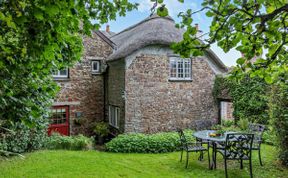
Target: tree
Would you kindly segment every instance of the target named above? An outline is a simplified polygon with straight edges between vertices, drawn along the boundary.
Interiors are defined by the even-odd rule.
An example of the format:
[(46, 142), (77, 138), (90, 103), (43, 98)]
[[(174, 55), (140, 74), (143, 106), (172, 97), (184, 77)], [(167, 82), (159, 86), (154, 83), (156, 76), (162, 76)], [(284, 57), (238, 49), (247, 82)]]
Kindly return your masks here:
[[(116, 0), (112, 1), (104, 0), (68, 0), (64, 1), (60, 0), (20, 0), (16, 1), (4, 0), (0, 0), (0, 94), (0, 137), (5, 133), (5, 128), (11, 128), (20, 123), (30, 126), (39, 126), (48, 115), (48, 109), (57, 91), (57, 86), (54, 82), (51, 75), (51, 71), (65, 68), (72, 65), (80, 59), (83, 50), (82, 35), (89, 35), (93, 29), (97, 29), (100, 25), (116, 18), (117, 14), (124, 16), (126, 12), (137, 8), (136, 4), (132, 4), (125, 0)], [(92, 24), (90, 20), (96, 20), (96, 24)]]
[[(202, 55), (204, 50), (210, 47), (211, 44), (215, 43), (226, 52), (234, 48), (242, 53), (243, 57), (237, 59), (237, 65), (232, 72), (231, 78), (244, 80), (247, 75), (251, 77), (259, 77), (265, 80), (267, 84), (272, 84), (276, 88), (270, 97), (269, 109), (270, 117), (272, 120), (272, 124), (277, 132), (278, 139), (279, 157), (284, 165), (287, 165), (288, 156), (287, 151), (288, 145), (287, 141), (287, 114), (284, 112), (287, 110), (288, 92), (288, 36), (288, 0), (203, 0), (202, 8), (196, 11), (189, 9), (185, 12), (180, 12), (178, 16), (183, 20), (176, 27), (186, 29), (181, 42), (171, 45), (175, 52), (185, 57), (192, 55), (197, 56)], [(192, 26), (193, 19), (193, 15), (202, 11), (206, 11), (206, 16), (211, 17), (212, 21), (210, 27), (207, 39), (201, 40), (197, 36), (197, 29)], [(168, 11), (163, 0), (150, 0), (158, 5), (157, 12), (159, 16), (168, 16)], [(267, 51), (264, 58), (260, 55)], [(258, 58), (255, 63), (252, 59), (256, 57)], [(185, 0), (177, 0), (182, 4)], [(201, 38), (206, 38), (202, 34)]]
[[(237, 59), (237, 65), (233, 73), (235, 77), (241, 77), (246, 72), (252, 76), (258, 76), (265, 79), (266, 83), (281, 82), (288, 82), (285, 75), (288, 71), (288, 39), (287, 35), (288, 31), (288, 5), (287, 0), (203, 0), (202, 9), (195, 11), (189, 9), (185, 12), (180, 12), (179, 16), (182, 20), (177, 27), (186, 29), (182, 41), (172, 46), (175, 52), (187, 57), (191, 55), (196, 56), (203, 54), (203, 49), (209, 48), (211, 44), (215, 43), (226, 52), (234, 48), (242, 53), (244, 57)], [(209, 32), (207, 33), (208, 37), (202, 36), (202, 38), (207, 38), (202, 41), (196, 36), (197, 30), (192, 24), (193, 20), (193, 15), (202, 11), (206, 11), (206, 16), (211, 17), (212, 21)], [(159, 4), (157, 12), (161, 16), (166, 16), (168, 11), (165, 7), (165, 1), (161, 0), (150, 0)], [(255, 56), (259, 56), (258, 60), (254, 63), (250, 62)], [(260, 56), (267, 50), (266, 59)], [(182, 3), (185, 0), (177, 0)]]

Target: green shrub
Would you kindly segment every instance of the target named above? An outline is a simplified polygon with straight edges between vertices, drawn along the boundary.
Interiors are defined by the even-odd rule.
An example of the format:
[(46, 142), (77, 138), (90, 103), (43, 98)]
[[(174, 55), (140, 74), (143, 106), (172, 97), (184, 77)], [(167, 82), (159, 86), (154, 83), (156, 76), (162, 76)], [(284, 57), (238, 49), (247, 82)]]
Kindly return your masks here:
[(25, 152), (39, 149), (44, 147), (47, 136), (47, 123), (44, 121), (38, 121), (37, 125), (33, 127), (29, 128), (29, 127), (21, 123), (17, 123), (12, 126), (8, 128), (13, 132), (7, 132), (5, 135), (4, 133), (2, 137), (0, 140), (1, 150), (17, 153), (21, 153)]
[(265, 143), (271, 145), (276, 145), (276, 139), (277, 139), (274, 131), (273, 131), (271, 126), (269, 126), (267, 130), (264, 131), (262, 139), (264, 144)]
[[(179, 137), (178, 133), (174, 132), (162, 132), (164, 133), (148, 134), (135, 133), (131, 134), (123, 134), (119, 135), (106, 144), (106, 147), (107, 151), (112, 152), (133, 153), (158, 153), (171, 152), (176, 150), (180, 147)], [(192, 141), (193, 139), (191, 130), (186, 130), (185, 133), (187, 140)]]
[(221, 120), (222, 126), (226, 127), (230, 127), (234, 125), (235, 121), (233, 120)]
[(241, 80), (235, 80), (235, 78), (231, 78), (219, 76), (217, 76), (214, 83), (213, 92), (213, 96), (217, 102), (217, 98), (226, 97), (230, 96), (233, 100), (233, 110), (234, 108), (233, 115), (236, 120), (243, 118), (248, 118), (249, 122), (253, 122), (263, 124), (267, 124), (269, 123), (268, 104), (267, 92), (269, 89), (269, 85), (262, 79), (258, 77), (251, 78), (248, 76), (243, 77)]
[(102, 122), (98, 123), (97, 123), (94, 129), (94, 133), (98, 136), (99, 136), (103, 137), (108, 136), (109, 132), (109, 127), (108, 123)]
[(82, 135), (72, 136), (61, 136), (61, 135), (57, 133), (53, 133), (47, 140), (47, 146), (45, 146), (49, 149), (58, 149), (77, 150), (87, 150), (92, 148), (92, 144), (93, 142), (91, 138), (86, 137)]
[(244, 131), (246, 131), (248, 128), (249, 124), (249, 120), (246, 118), (241, 118), (237, 123), (240, 129)]
[(269, 113), (271, 118), (271, 122), (276, 136), (276, 147), (277, 145), (279, 151), (279, 155), (278, 155), (283, 165), (284, 165), (288, 166), (288, 84), (286, 83), (281, 84), (273, 86), (271, 90), (270, 98), (269, 103)]

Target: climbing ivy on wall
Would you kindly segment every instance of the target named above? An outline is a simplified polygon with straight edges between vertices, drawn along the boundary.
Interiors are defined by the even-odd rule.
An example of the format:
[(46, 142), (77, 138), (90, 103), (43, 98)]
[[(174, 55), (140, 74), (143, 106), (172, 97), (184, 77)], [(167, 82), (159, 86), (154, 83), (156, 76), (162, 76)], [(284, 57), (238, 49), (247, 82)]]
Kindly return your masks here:
[(224, 95), (228, 95), (232, 98), (234, 111), (233, 113), (234, 117), (238, 120), (244, 118), (242, 119), (247, 119), (251, 122), (255, 122), (263, 124), (267, 124), (269, 119), (268, 112), (268, 103), (267, 105), (268, 100), (266, 94), (269, 89), (269, 87), (264, 80), (257, 77), (251, 78), (247, 76), (237, 81), (233, 78), (226, 77), (222, 77), (218, 76), (216, 78), (213, 90), (213, 94), (215, 99), (223, 97), (228, 97)]

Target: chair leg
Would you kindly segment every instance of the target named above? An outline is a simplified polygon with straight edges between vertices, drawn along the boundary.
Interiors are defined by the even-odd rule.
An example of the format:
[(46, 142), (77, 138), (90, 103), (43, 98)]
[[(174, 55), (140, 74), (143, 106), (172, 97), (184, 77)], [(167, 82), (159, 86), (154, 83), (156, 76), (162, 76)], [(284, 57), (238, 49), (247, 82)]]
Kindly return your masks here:
[(250, 157), (249, 163), (250, 173), (250, 177), (253, 178), (252, 167), (252, 162)]
[(181, 151), (180, 162), (182, 162), (183, 152), (183, 148)]
[(258, 153), (259, 161), (261, 166), (263, 166), (261, 158), (261, 152), (259, 147)]
[(228, 178), (227, 165), (227, 161), (228, 160), (224, 159), (224, 163), (225, 171), (225, 177)]
[(208, 152), (207, 150), (208, 154), (208, 169), (210, 169), (210, 159), (209, 146), (208, 148)]
[(214, 155), (214, 169), (218, 168), (217, 167), (216, 163), (217, 161), (216, 157), (217, 159), (217, 153), (215, 148)]
[(186, 169), (188, 166), (189, 156), (189, 152), (187, 150), (186, 154), (187, 152), (186, 157)]
[(243, 160), (241, 158), (240, 163), (240, 169), (243, 169)]

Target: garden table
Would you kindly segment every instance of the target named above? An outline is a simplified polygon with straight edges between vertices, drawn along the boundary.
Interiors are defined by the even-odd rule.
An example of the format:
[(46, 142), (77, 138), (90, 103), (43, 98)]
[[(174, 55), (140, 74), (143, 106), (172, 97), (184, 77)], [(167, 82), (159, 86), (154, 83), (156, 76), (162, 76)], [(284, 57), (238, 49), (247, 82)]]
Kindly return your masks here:
[(193, 133), (193, 136), (199, 139), (206, 140), (210, 142), (209, 144), (208, 142), (208, 148), (209, 150), (209, 145), (211, 142), (212, 146), (212, 161), (210, 167), (210, 169), (216, 169), (216, 144), (219, 143), (224, 143), (226, 140), (226, 135), (230, 133), (237, 133), (235, 132), (230, 132), (232, 131), (226, 132), (221, 136), (214, 137), (210, 137), (209, 134), (215, 132), (215, 130), (201, 130), (203, 131), (198, 131)]

